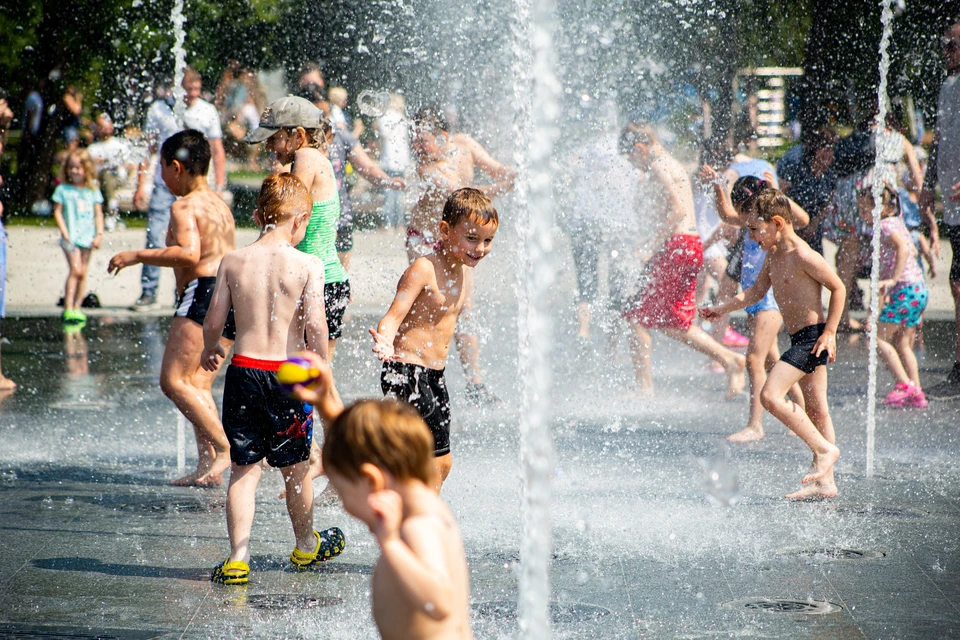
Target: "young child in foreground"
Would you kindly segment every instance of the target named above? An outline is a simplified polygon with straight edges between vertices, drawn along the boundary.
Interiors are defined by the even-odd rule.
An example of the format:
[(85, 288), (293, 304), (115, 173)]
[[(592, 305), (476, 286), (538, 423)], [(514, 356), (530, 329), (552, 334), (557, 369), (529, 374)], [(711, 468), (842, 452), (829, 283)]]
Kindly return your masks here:
[(406, 404), (391, 400), (367, 400), (358, 402), (344, 410), (328, 364), (311, 353), (301, 354), (321, 373), (310, 389), (297, 385), (293, 395), (316, 406), (326, 425), (322, 457), (325, 472), (342, 499), (345, 511), (368, 525), (382, 551), (372, 577), (373, 618), (384, 640), (456, 639), (467, 640), (473, 637), (469, 624), (469, 574), (458, 527), (451, 511), (434, 490), (436, 471), (433, 460), (433, 437), (417, 412)]
[(254, 217), (262, 232), (254, 244), (227, 254), (221, 262), (212, 301), (203, 326), (204, 350), (200, 361), (205, 370), (214, 371), (226, 355), (219, 338), (232, 305), (237, 332), (233, 358), (226, 374), (223, 401), (223, 426), (230, 444), (231, 471), (226, 510), (231, 555), (213, 571), (212, 581), (224, 584), (246, 584), (249, 576), (249, 539), (254, 516), (256, 489), (263, 471), (260, 461), (265, 458), (270, 466), (280, 468), (286, 488), (286, 504), (297, 541), (289, 560), (300, 570), (340, 554), (344, 545), (343, 533), (335, 527), (320, 533), (313, 530), (313, 488), (308, 468), (313, 430), (312, 407), (286, 396), (274, 374), (290, 354), (307, 349), (325, 357), (327, 350), (327, 332), (323, 301), (323, 264), (319, 259), (293, 248), (304, 237), (313, 204), (308, 190), (297, 176), (286, 173), (264, 179)]
[[(899, 195), (891, 186), (885, 185), (883, 190), (881, 217), (878, 230), (881, 235), (880, 252), (880, 299), (887, 301), (879, 313), (877, 330), (879, 351), (887, 367), (896, 380), (895, 388), (884, 398), (884, 403), (891, 406), (926, 408), (928, 403), (920, 385), (918, 364), (913, 348), (921, 318), (928, 301), (928, 291), (922, 268), (917, 258), (917, 251), (900, 213)], [(859, 192), (858, 201), (861, 217), (876, 231), (874, 216), (875, 201), (870, 188)]]
[(375, 342), (373, 350), (382, 362), (381, 387), (384, 394), (408, 402), (418, 410), (433, 434), (439, 487), (449, 474), (452, 465), (449, 440), (450, 426), (449, 398), (444, 377), (444, 368), (458, 318), (471, 305), (474, 267), (489, 253), (499, 224), (498, 214), (489, 197), (475, 188), (462, 188), (452, 193), (447, 200), (438, 227), (440, 239), (436, 252), (416, 259), (401, 276), (394, 301), (376, 329), (369, 331)]
[[(845, 289), (839, 278), (822, 257), (797, 235), (793, 227), (790, 200), (777, 189), (768, 189), (755, 197), (743, 220), (751, 236), (767, 254), (754, 285), (721, 305), (700, 309), (705, 318), (718, 317), (759, 302), (772, 286), (786, 326), (791, 335), (791, 348), (785, 352), (769, 374), (761, 392), (762, 405), (809, 446), (814, 455), (811, 469), (800, 482), (807, 486), (785, 497), (796, 500), (834, 497), (837, 493), (833, 470), (840, 453), (835, 444), (835, 433), (827, 402), (827, 364), (836, 360), (836, 333), (844, 305)], [(798, 381), (805, 401), (804, 409), (785, 397), (789, 389)], [(821, 294), (823, 287), (831, 292), (826, 320), (823, 313)]]

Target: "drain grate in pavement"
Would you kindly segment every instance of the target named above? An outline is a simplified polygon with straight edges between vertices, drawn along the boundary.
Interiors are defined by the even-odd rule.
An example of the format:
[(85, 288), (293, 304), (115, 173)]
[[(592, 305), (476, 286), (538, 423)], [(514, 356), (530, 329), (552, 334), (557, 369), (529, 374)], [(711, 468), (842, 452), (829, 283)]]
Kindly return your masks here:
[(781, 556), (787, 555), (792, 556), (810, 557), (816, 559), (820, 558), (834, 560), (869, 560), (883, 558), (886, 554), (880, 551), (843, 548), (816, 548), (814, 549), (784, 549), (777, 552)]
[[(611, 614), (610, 610), (600, 606), (582, 603), (564, 603), (550, 602), (550, 612), (552, 620), (555, 624), (568, 624), (590, 622)], [(510, 600), (499, 600), (480, 603), (473, 606), (473, 612), (480, 617), (500, 619), (516, 619), (518, 615), (517, 610), (517, 602)]]
[(722, 607), (757, 613), (798, 615), (825, 615), (840, 612), (843, 608), (828, 601), (814, 601), (794, 599), (746, 598), (734, 601), (722, 603)]
[(253, 609), (275, 611), (299, 609), (305, 609), (334, 606), (342, 603), (342, 599), (335, 597), (314, 596), (302, 594), (284, 594), (254, 594), (233, 599), (229, 603), (243, 605)]

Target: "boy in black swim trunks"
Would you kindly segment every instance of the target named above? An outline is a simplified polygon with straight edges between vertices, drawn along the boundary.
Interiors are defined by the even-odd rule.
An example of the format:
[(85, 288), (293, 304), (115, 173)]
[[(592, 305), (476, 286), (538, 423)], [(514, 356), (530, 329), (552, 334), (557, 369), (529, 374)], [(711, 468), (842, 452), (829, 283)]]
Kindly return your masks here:
[[(230, 466), (229, 448), (211, 391), (216, 371), (203, 371), (199, 364), (203, 346), (202, 329), (222, 257), (235, 248), (234, 218), (224, 201), (209, 188), (206, 177), (211, 157), (210, 144), (199, 131), (187, 129), (168, 138), (161, 147), (161, 174), (166, 185), (179, 199), (172, 205), (165, 248), (121, 252), (112, 257), (107, 270), (114, 274), (131, 265), (143, 264), (174, 268), (177, 288), (177, 306), (167, 342), (160, 374), (160, 387), (194, 427), (198, 451), (197, 471), (173, 481), (173, 485), (221, 485), (223, 472)], [(220, 343), (227, 351), (236, 336), (231, 317), (224, 328)]]
[[(746, 214), (745, 225), (751, 236), (767, 253), (763, 266), (753, 286), (722, 304), (700, 310), (705, 318), (714, 318), (759, 302), (771, 286), (786, 326), (791, 335), (791, 348), (783, 354), (768, 376), (761, 393), (762, 406), (799, 436), (813, 451), (814, 457), (810, 471), (802, 480), (803, 488), (785, 497), (796, 500), (830, 498), (838, 494), (832, 470), (840, 452), (835, 445), (835, 433), (827, 402), (827, 364), (836, 360), (836, 333), (844, 305), (845, 288), (837, 275), (821, 256), (796, 234), (793, 227), (790, 200), (777, 189), (769, 189), (761, 192), (741, 207)], [(786, 397), (787, 391), (798, 382), (806, 405), (803, 409)], [(821, 299), (823, 287), (830, 291), (828, 311), (825, 319)]]
[(200, 362), (206, 371), (215, 371), (226, 354), (218, 339), (232, 306), (236, 317), (237, 337), (234, 354), (226, 375), (223, 402), (223, 424), (230, 443), (231, 472), (226, 511), (231, 555), (213, 571), (213, 581), (225, 584), (246, 584), (249, 573), (249, 542), (255, 510), (255, 494), (263, 469), (261, 459), (280, 469), (285, 482), (287, 507), (297, 542), (289, 560), (301, 569), (338, 555), (343, 550), (343, 534), (335, 527), (321, 533), (313, 531), (313, 489), (309, 472), (309, 458), (313, 432), (312, 407), (286, 396), (274, 374), (288, 355), (307, 349), (326, 358), (328, 333), (323, 303), (324, 267), (320, 259), (293, 248), (304, 237), (312, 206), (311, 195), (301, 180), (289, 172), (268, 177), (262, 185), (254, 217), (262, 231), (256, 243), (225, 255), (221, 263), (212, 303), (203, 327), (204, 349)]
[(375, 342), (373, 350), (382, 361), (381, 386), (383, 393), (412, 404), (425, 420), (434, 437), (434, 451), (440, 484), (446, 479), (452, 465), (449, 442), (450, 422), (449, 398), (444, 378), (444, 368), (458, 318), (472, 300), (473, 269), (490, 251), (499, 224), (498, 214), (489, 197), (474, 188), (462, 188), (452, 193), (446, 201), (438, 228), (440, 240), (436, 252), (416, 259), (400, 278), (395, 299), (376, 329), (369, 330)]

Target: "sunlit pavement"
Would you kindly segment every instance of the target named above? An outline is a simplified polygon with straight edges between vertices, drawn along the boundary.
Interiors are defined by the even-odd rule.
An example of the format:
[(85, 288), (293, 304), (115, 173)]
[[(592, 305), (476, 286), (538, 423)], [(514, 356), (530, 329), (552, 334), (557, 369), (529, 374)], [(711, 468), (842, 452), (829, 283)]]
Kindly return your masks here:
[[(830, 396), (842, 457), (837, 467), (840, 496), (826, 503), (791, 504), (780, 497), (796, 489), (810, 459), (805, 447), (768, 416), (764, 442), (727, 447), (723, 438), (745, 425), (746, 400), (723, 401), (723, 376), (710, 373), (702, 357), (659, 338), (653, 352), (658, 399), (648, 404), (628, 398), (630, 371), (624, 341), (597, 331), (592, 342), (581, 346), (573, 336), (571, 279), (566, 266), (553, 295), (556, 323), (553, 407), (556, 469), (553, 487), (553, 610), (556, 638), (943, 638), (960, 636), (960, 486), (958, 401), (932, 402), (927, 412), (878, 409), (876, 474), (865, 478), (867, 356), (864, 344), (840, 345), (840, 359), (830, 370)], [(251, 583), (238, 589), (210, 584), (209, 571), (227, 555), (222, 490), (178, 489), (165, 484), (176, 475), (175, 412), (156, 386), (169, 309), (147, 318), (108, 309), (90, 320), (78, 338), (65, 336), (46, 292), (43, 303), (51, 309), (4, 320), (3, 369), (22, 386), (0, 406), (0, 637), (248, 637), (375, 638), (369, 614), (369, 578), (378, 551), (370, 533), (335, 507), (319, 507), (315, 516), (316, 527), (341, 526), (348, 540), (342, 557), (301, 574), (286, 565), (293, 540), (276, 473), (266, 474), (258, 496)], [(507, 408), (480, 411), (463, 402), (463, 376), (454, 355), (447, 370), (454, 399), (453, 472), (442, 493), (459, 519), (471, 568), (475, 633), (480, 639), (516, 636), (517, 565), (520, 534), (517, 338), (509, 237), (500, 253), (478, 269), (478, 321), (489, 384)], [(358, 242), (355, 305), (334, 365), (343, 392), (349, 398), (378, 394), (378, 364), (369, 351), (366, 328), (376, 322), (404, 263), (395, 234), (373, 234)], [(952, 326), (930, 321), (921, 366), (926, 385), (943, 378), (952, 361)], [(360, 260), (375, 237), (383, 246), (379, 262)], [(881, 371), (879, 389), (886, 392), (890, 377)], [(741, 601), (749, 598), (784, 599), (781, 603)]]

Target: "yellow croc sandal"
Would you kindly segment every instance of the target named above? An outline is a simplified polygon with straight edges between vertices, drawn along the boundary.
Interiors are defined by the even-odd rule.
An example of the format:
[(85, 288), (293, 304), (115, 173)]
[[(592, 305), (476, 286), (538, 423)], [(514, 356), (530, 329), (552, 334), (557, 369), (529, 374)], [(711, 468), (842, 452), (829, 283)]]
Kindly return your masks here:
[(227, 585), (244, 585), (248, 583), (249, 573), (249, 566), (246, 562), (240, 561), (230, 561), (228, 557), (224, 562), (213, 570), (212, 578), (212, 582)]
[(313, 553), (304, 552), (295, 547), (290, 556), (290, 562), (299, 569), (305, 569), (314, 564), (331, 559), (341, 554), (345, 545), (345, 537), (341, 530), (335, 526), (322, 532), (313, 532), (317, 539), (317, 545)]

